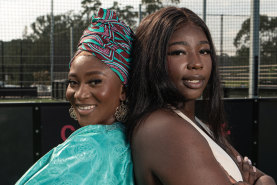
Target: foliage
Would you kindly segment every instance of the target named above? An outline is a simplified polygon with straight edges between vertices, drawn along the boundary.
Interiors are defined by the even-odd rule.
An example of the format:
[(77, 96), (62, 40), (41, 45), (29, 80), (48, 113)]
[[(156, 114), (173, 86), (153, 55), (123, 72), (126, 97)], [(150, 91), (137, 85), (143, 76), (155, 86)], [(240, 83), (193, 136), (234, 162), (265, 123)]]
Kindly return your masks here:
[(119, 18), (119, 19), (123, 21), (134, 30), (137, 22), (135, 19), (138, 15), (138, 12), (137, 12), (133, 10), (133, 6), (125, 6), (124, 8), (120, 8), (118, 2), (116, 2), (114, 0), (113, 6), (109, 9), (111, 9), (116, 11)]
[[(163, 0), (142, 0), (142, 6), (143, 4), (146, 8), (146, 12), (145, 10), (144, 15), (147, 15), (152, 13), (164, 7), (163, 2)], [(176, 4), (180, 3), (180, 0), (170, 0), (170, 2)]]
[(33, 72), (34, 82), (33, 84), (48, 85), (50, 85), (50, 76), (49, 71), (46, 70), (44, 71)]
[[(24, 82), (23, 86), (28, 86), (34, 83), (48, 84), (50, 79), (50, 43), (51, 21), (51, 15), (50, 14), (37, 17), (34, 22), (23, 30), (23, 39), (4, 42), (4, 54), (1, 50), (1, 55), (4, 55), (4, 59), (0, 58), (1, 62), (5, 64), (4, 73), (9, 76), (9, 83), (15, 84), (19, 84), (22, 79)], [(102, 4), (100, 0), (82, 0), (81, 5), (82, 9), (76, 13), (72, 11), (57, 15), (54, 15), (54, 70), (54, 79), (57, 80), (66, 78), (66, 73), (68, 70), (68, 62), (70, 61), (71, 47), (71, 43), (76, 50), (81, 35), (84, 29), (90, 24), (91, 16), (96, 14)], [(134, 10), (134, 7), (129, 5), (123, 7), (118, 2), (114, 1), (112, 6), (109, 9), (115, 10), (120, 19), (125, 22), (135, 31), (138, 21), (138, 12)], [(146, 15), (163, 7), (163, 3), (162, 0), (142, 0), (142, 5), (146, 7), (146, 12), (142, 15)], [(178, 3), (180, 0), (170, 0), (174, 3)], [(71, 30), (73, 34), (72, 44), (71, 42)], [(22, 78), (21, 71), (24, 73)], [(2, 65), (1, 68), (2, 73)]]
[[(269, 17), (261, 14), (260, 19), (260, 27), (259, 31), (260, 45), (260, 52), (261, 64), (271, 64), (276, 63), (277, 59), (276, 57), (277, 45), (277, 17)], [(234, 45), (237, 49), (236, 54), (239, 60), (243, 63), (249, 58), (250, 35), (250, 17), (243, 22), (243, 23), (240, 30), (237, 34), (234, 40)]]
[(99, 8), (101, 7), (102, 3), (101, 4), (100, 0), (82, 0), (81, 5), (81, 6), (83, 9), (81, 12), (81, 17), (84, 18), (84, 17), (86, 18), (82, 21), (86, 26), (89, 25), (91, 18), (91, 16), (96, 14)]

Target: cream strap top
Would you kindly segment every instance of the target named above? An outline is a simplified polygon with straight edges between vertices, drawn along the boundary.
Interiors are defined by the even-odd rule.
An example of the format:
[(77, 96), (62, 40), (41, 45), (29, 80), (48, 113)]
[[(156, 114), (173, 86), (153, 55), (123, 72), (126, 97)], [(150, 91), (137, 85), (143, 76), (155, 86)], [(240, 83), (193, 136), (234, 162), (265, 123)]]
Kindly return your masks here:
[[(179, 115), (182, 118), (188, 122), (194, 127), (195, 127), (200, 134), (205, 138), (209, 145), (211, 149), (214, 156), (218, 162), (230, 176), (231, 176), (237, 181), (243, 181), (243, 179), (241, 173), (236, 164), (230, 156), (207, 134), (200, 128), (190, 119), (183, 113), (179, 110), (173, 109), (173, 111)], [(213, 135), (210, 129), (203, 123), (197, 118), (196, 119), (196, 120), (206, 131), (212, 135)]]

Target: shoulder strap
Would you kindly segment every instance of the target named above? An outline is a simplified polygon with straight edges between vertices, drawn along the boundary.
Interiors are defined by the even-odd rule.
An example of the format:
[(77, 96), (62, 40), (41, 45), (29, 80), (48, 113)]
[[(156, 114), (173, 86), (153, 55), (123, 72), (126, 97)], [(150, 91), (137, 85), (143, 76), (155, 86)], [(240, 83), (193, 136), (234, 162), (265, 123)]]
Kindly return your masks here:
[[(205, 129), (205, 131), (203, 130), (199, 127), (190, 119), (183, 113), (180, 110), (176, 109), (171, 109), (182, 118), (188, 122), (205, 138), (209, 145), (211, 149), (214, 156), (218, 162), (228, 174), (232, 176), (236, 181), (242, 181), (242, 176), (237, 166), (231, 157), (210, 137), (208, 133), (210, 133), (211, 132), (209, 128), (203, 123), (202, 124), (199, 122), (200, 125), (204, 124), (203, 125), (203, 129)], [(198, 119), (196, 119), (196, 121), (201, 121)], [(205, 132), (206, 130), (207, 132), (207, 133)]]
[(196, 125), (196, 123), (195, 123), (183, 113), (179, 110), (178, 109), (174, 109), (172, 110), (182, 118), (188, 122), (194, 127), (201, 133), (201, 135), (207, 139), (207, 138), (211, 139), (203, 130)]

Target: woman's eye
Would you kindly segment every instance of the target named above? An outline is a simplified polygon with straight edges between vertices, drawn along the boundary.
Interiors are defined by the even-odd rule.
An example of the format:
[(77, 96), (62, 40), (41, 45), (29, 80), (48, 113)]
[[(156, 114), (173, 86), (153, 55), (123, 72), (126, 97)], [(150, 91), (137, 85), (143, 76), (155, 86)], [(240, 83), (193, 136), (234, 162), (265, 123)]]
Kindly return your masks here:
[(175, 55), (184, 55), (187, 53), (185, 51), (181, 50), (177, 50), (170, 52), (167, 54), (172, 56)]
[(102, 82), (102, 80), (98, 79), (94, 80), (89, 81), (89, 84), (93, 86), (94, 86)]
[(209, 49), (202, 49), (201, 51), (200, 49), (200, 54), (205, 55), (209, 55), (211, 52), (211, 50)]
[(72, 80), (68, 80), (68, 84), (72, 87), (78, 84), (76, 81)]

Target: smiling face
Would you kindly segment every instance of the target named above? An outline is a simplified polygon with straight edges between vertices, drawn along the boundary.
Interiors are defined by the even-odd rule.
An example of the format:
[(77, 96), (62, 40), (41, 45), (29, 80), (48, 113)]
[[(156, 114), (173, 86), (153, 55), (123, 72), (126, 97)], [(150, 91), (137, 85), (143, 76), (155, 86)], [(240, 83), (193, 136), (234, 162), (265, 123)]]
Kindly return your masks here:
[(117, 76), (107, 65), (102, 62), (97, 58), (91, 55), (85, 55), (81, 53), (74, 60), (71, 64), (71, 67), (68, 76), (69, 84), (66, 93), (66, 97), (74, 108), (77, 116), (78, 121), (81, 126), (96, 124), (111, 124), (115, 121), (114, 114), (116, 109), (120, 102), (125, 100), (125, 95), (124, 88), (120, 80)]
[(205, 34), (200, 27), (193, 24), (186, 24), (175, 31), (170, 39), (168, 46), (167, 59), (169, 76), (170, 78), (177, 88), (183, 95), (187, 100), (194, 100), (200, 97), (208, 82), (211, 73), (212, 65), (212, 60), (210, 54), (210, 47), (209, 43)]

